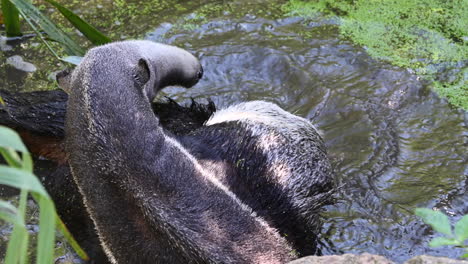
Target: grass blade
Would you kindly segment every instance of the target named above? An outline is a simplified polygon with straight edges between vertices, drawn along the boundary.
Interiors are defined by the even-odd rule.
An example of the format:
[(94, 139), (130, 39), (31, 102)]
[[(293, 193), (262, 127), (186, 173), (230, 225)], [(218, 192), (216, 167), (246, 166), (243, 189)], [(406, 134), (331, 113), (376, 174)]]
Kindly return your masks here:
[(79, 65), (83, 58), (84, 57), (76, 56), (67, 56), (60, 59), (62, 60), (62, 61), (70, 63), (74, 65)]
[(11, 148), (18, 151), (26, 153), (28, 152), (26, 148), (18, 134), (13, 130), (9, 128), (2, 126), (0, 126), (0, 147)]
[(17, 168), (20, 168), (22, 164), (21, 163), (20, 157), (16, 151), (9, 148), (0, 147), (0, 153), (9, 166)]
[(73, 26), (86, 36), (86, 38), (96, 45), (100, 45), (105, 44), (111, 42), (111, 39), (106, 36), (98, 30), (75, 14), (70, 10), (56, 2), (52, 0), (44, 0), (51, 4), (59, 10), (65, 18), (71, 22)]
[(5, 258), (5, 264), (14, 264), (18, 263), (22, 264), (27, 262), (27, 250), (29, 235), (25, 226), (24, 218), (26, 211), (27, 196), (28, 194), (27, 190), (22, 189), (20, 195), (20, 199), (17, 216), (18, 216), (17, 222), (15, 223), (12, 234), (9, 241), (7, 250)]
[(22, 34), (21, 33), (19, 17), (19, 13), (15, 6), (8, 0), (1, 0), (1, 3), (4, 20), (5, 27), (7, 36), (12, 37), (21, 36)]
[[(4, 201), (0, 200), (0, 218), (13, 224), (13, 229), (8, 244), (5, 258), (3, 263), (8, 264), (21, 264), (29, 263), (28, 258), (28, 250), (29, 234), (25, 222), (27, 200), (29, 191), (39, 206), (39, 231), (37, 239), (37, 244), (36, 263), (40, 264), (53, 263), (55, 244), (55, 238), (56, 224), (61, 230), (66, 229), (61, 221), (56, 221), (59, 219), (53, 202), (39, 181), (33, 173), (33, 164), (31, 156), (27, 151), (16, 132), (10, 129), (0, 126), (0, 153), (8, 163), (16, 167), (9, 167), (4, 165), (0, 165), (0, 184), (7, 185), (21, 189), (20, 198), (18, 209), (9, 203)], [(73, 238), (68, 232), (68, 238), (72, 238), (75, 243), (74, 249), (78, 248), (82, 251), (77, 252), (86, 260), (89, 258), (86, 255), (73, 239)], [(22, 151), (21, 158), (14, 149)]]
[(13, 168), (2, 165), (0, 165), (0, 184), (6, 185), (20, 189), (25, 189), (39, 194), (46, 197), (50, 197), (49, 196), (37, 178), (31, 173), (21, 169)]
[(24, 225), (19, 224), (15, 224), (12, 234), (9, 241), (7, 251), (5, 257), (5, 264), (9, 264), (26, 263), (27, 257), (27, 248), (29, 237), (27, 230)]
[(1, 201), (0, 199), (0, 219), (2, 219), (7, 222), (9, 222), (13, 224), (19, 223), (17, 213), (18, 211), (16, 207), (5, 201)]
[(40, 264), (43, 263), (53, 263), (54, 250), (55, 234), (55, 217), (53, 217), (55, 214), (55, 207), (51, 199), (47, 197), (42, 196), (38, 196), (39, 200), (37, 202), (40, 208), (39, 219), (39, 229), (40, 231), (38, 237), (37, 256), (36, 263)]
[(22, 163), (22, 168), (28, 172), (32, 173), (33, 171), (33, 167), (32, 158), (30, 154), (28, 153), (23, 153), (22, 158), (23, 162)]
[(59, 28), (35, 7), (31, 3), (26, 0), (10, 0), (16, 7), (20, 13), (24, 18), (30, 22), (35, 21), (40, 27), (40, 28), (46, 32), (50, 38), (62, 44), (69, 55), (82, 55), (86, 52), (62, 30)]
[(59, 229), (64, 236), (69, 245), (70, 245), (80, 258), (84, 260), (85, 261), (89, 261), (89, 257), (87, 254), (80, 246), (76, 241), (73, 236), (66, 227), (65, 225), (58, 215), (56, 215), (56, 221), (58, 229)]
[(51, 52), (57, 59), (60, 59), (59, 55), (56, 52), (49, 44), (47, 40), (44, 37), (42, 33), (31, 20), (25, 14), (20, 11), (21, 14), (25, 20), (31, 27), (37, 35), (39, 38), (44, 44)]

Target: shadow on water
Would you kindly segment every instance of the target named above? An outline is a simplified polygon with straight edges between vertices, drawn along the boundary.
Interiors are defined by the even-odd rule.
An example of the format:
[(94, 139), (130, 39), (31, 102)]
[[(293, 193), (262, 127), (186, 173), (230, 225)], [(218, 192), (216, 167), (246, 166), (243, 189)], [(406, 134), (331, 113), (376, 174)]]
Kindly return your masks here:
[[(454, 248), (429, 248), (427, 244), (434, 235), (429, 227), (412, 214), (415, 207), (436, 208), (457, 219), (468, 212), (468, 173), (466, 152), (468, 140), (468, 116), (464, 111), (452, 108), (406, 70), (375, 61), (368, 56), (364, 49), (340, 38), (333, 21), (319, 20), (307, 22), (297, 18), (272, 18), (275, 14), (261, 15), (252, 12), (237, 17), (226, 12), (189, 27), (179, 27), (181, 22), (187, 24), (188, 12), (168, 23), (146, 25), (153, 30), (146, 34), (146, 38), (180, 46), (192, 51), (201, 58), (206, 77), (194, 89), (168, 88), (164, 93), (182, 102), (192, 97), (200, 99), (210, 97), (220, 107), (247, 100), (265, 100), (274, 102), (294, 113), (308, 118), (322, 130), (335, 168), (339, 190), (336, 204), (327, 208), (322, 236), (322, 251), (326, 254), (357, 253), (366, 252), (380, 254), (398, 262), (420, 254), (458, 257), (462, 251)], [(57, 70), (51, 66), (50, 72)]]

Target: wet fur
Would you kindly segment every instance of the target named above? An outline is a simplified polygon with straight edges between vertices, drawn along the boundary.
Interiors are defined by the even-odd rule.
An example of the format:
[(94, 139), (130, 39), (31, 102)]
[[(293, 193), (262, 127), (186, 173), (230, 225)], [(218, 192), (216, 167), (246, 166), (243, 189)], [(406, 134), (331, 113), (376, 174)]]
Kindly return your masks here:
[[(6, 104), (0, 107), (0, 125), (8, 126), (18, 131), (28, 148), (35, 156), (35, 172), (39, 177), (54, 201), (57, 210), (62, 219), (75, 238), (90, 257), (90, 263), (108, 263), (107, 257), (102, 250), (94, 225), (85, 209), (81, 195), (71, 175), (66, 153), (63, 146), (65, 109), (68, 98), (67, 94), (61, 90), (20, 93), (16, 93), (0, 90), (0, 95)], [(177, 135), (185, 135), (199, 128), (205, 123), (215, 110), (213, 102), (209, 100), (206, 104), (193, 101), (187, 106), (180, 105), (168, 98), (152, 103), (153, 111), (157, 114), (163, 128), (170, 133)], [(3, 191), (0, 195), (13, 195), (7, 192)], [(49, 144), (53, 142), (58, 144)]]
[(321, 136), (308, 120), (291, 114), (274, 104), (261, 101), (253, 101), (232, 106), (217, 112), (207, 121), (206, 126), (181, 139), (184, 145), (191, 150), (198, 159), (203, 161), (206, 167), (219, 170), (218, 176), (241, 200), (247, 204), (259, 215), (280, 231), (283, 236), (290, 242), (300, 255), (308, 255), (317, 254), (317, 235), (321, 228), (320, 213), (323, 205), (330, 203), (333, 190), (333, 174)]
[[(180, 78), (190, 77), (189, 69), (180, 68), (174, 64), (160, 64), (161, 54), (148, 54), (139, 46), (147, 44), (142, 42), (122, 42), (95, 48), (89, 51), (80, 65), (73, 71), (70, 84), (66, 123), (66, 145), (73, 176), (84, 198), (84, 202), (95, 224), (105, 252), (113, 263), (231, 263), (283, 263), (291, 259), (291, 249), (284, 239), (262, 219), (254, 215), (250, 208), (215, 177), (215, 172), (201, 165), (195, 157), (174, 138), (164, 132), (150, 106), (149, 102), (160, 88), (158, 83), (164, 83), (165, 73), (172, 72), (169, 67), (178, 67)], [(143, 82), (135, 81), (133, 73), (144, 72), (145, 65), (149, 72), (147, 81), (144, 76), (139, 76)], [(182, 51), (175, 49), (168, 56), (178, 56)], [(184, 68), (191, 61), (183, 57)], [(119, 77), (108, 80), (110, 75)]]
[[(330, 196), (332, 189), (332, 174), (322, 139), (310, 123), (306, 120), (290, 114), (271, 104), (263, 102), (245, 103), (217, 112), (204, 127), (201, 127), (215, 109), (211, 102), (205, 107), (195, 103), (188, 108), (180, 107), (173, 100), (165, 104), (153, 104), (153, 108), (158, 116), (162, 126), (167, 129), (165, 134), (174, 134), (173, 138), (198, 159), (203, 168), (213, 171), (213, 175), (243, 202), (249, 206), (288, 239), (300, 255), (316, 254), (316, 235), (321, 225), (318, 214), (322, 205), (330, 202)], [(70, 206), (63, 202), (68, 195), (59, 191), (60, 198), (66, 212), (70, 211)], [(43, 110), (42, 105), (33, 111)], [(51, 184), (51, 189), (60, 189)]]

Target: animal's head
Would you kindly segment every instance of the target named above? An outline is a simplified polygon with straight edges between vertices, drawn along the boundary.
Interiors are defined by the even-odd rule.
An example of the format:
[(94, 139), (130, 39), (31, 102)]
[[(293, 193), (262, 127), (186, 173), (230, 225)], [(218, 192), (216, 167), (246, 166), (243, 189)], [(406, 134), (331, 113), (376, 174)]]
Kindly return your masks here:
[(117, 86), (134, 87), (141, 90), (146, 97), (152, 102), (158, 91), (167, 86), (176, 85), (189, 88), (196, 84), (203, 76), (203, 69), (198, 59), (188, 52), (182, 49), (172, 46), (156, 43), (149, 41), (123, 41), (109, 44), (94, 48), (88, 51), (80, 64), (72, 71), (63, 71), (57, 75), (57, 80), (61, 88), (68, 92), (72, 89), (86, 89), (90, 86), (98, 86), (102, 89), (112, 89)]

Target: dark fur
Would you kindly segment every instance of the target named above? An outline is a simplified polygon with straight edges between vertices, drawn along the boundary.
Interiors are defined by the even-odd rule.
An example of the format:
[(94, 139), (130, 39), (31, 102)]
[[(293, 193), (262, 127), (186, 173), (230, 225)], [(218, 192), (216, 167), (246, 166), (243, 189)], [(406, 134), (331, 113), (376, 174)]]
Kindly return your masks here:
[[(306, 255), (316, 253), (316, 235), (321, 225), (318, 216), (322, 205), (329, 202), (332, 188), (331, 171), (322, 140), (316, 133), (311, 135), (314, 142), (313, 149), (309, 149), (310, 154), (310, 172), (299, 173), (300, 177), (288, 180), (285, 185), (271, 180), (268, 169), (268, 157), (257, 148), (258, 137), (253, 135), (249, 127), (239, 122), (229, 122), (205, 127), (201, 127), (215, 109), (211, 102), (206, 108), (196, 104), (188, 108), (182, 108), (172, 101), (165, 104), (157, 104), (152, 106), (157, 114), (162, 126), (175, 134), (180, 142), (195, 156), (200, 160), (205, 168), (218, 172), (216, 176), (226, 185), (244, 202), (254, 209), (256, 213), (264, 218), (291, 242), (300, 255)], [(91, 222), (85, 217), (77, 217), (85, 222)], [(67, 196), (66, 192), (59, 193), (63, 198)], [(71, 207), (69, 203), (65, 203), (65, 208)], [(35, 108), (35, 112), (41, 109)], [(89, 247), (94, 251), (94, 247)]]
[[(11, 93), (4, 90), (0, 90), (0, 96), (4, 99), (5, 105), (0, 105), (0, 125), (8, 126), (20, 131), (26, 131), (30, 134), (39, 137), (53, 138), (60, 141), (64, 138), (64, 125), (68, 96), (63, 90), (41, 91), (21, 93)], [(170, 98), (165, 99), (151, 104), (154, 112), (158, 117), (164, 129), (176, 135), (183, 135), (193, 131), (203, 126), (203, 125), (216, 110), (214, 103), (210, 100), (205, 104), (193, 100), (188, 106), (182, 106)]]
[[(0, 89), (0, 95), (6, 104), (0, 107), (0, 124), (13, 128), (20, 133), (28, 148), (35, 156), (35, 172), (39, 177), (54, 201), (57, 210), (66, 226), (90, 257), (90, 263), (109, 263), (101, 247), (95, 229), (94, 224), (86, 211), (82, 197), (73, 179), (68, 165), (67, 156), (62, 146), (66, 104), (68, 97), (66, 93), (60, 90), (22, 93), (11, 93)], [(185, 135), (201, 127), (205, 123), (215, 110), (215, 106), (211, 100), (206, 105), (193, 101), (189, 106), (182, 106), (169, 98), (164, 102), (154, 102), (151, 107), (159, 117), (161, 124), (166, 131), (178, 135)], [(0, 194), (2, 196), (15, 194), (15, 192), (2, 190)], [(55, 141), (59, 144), (49, 144)], [(49, 161), (43, 160), (45, 156)]]
[[(107, 45), (90, 50), (82, 62), (74, 71), (71, 78), (66, 123), (66, 145), (73, 176), (84, 197), (87, 208), (96, 225), (101, 240), (109, 257), (119, 263), (220, 263), (283, 263), (291, 259), (291, 248), (273, 229), (256, 217), (231, 194), (216, 184), (216, 180), (202, 169), (171, 139), (163, 131), (149, 104), (152, 94), (148, 89), (160, 90), (159, 81), (173, 64), (161, 65), (160, 54), (154, 57), (141, 52), (139, 44), (127, 42)], [(149, 72), (147, 81), (144, 76), (137, 76), (146, 84), (142, 87), (132, 77), (132, 72), (141, 72), (145, 63)], [(191, 75), (185, 72), (180, 78)], [(117, 77), (107, 78), (110, 73)]]
[[(257, 214), (265, 219), (281, 232), (284, 237), (290, 242), (301, 256), (319, 254), (317, 247), (317, 235), (321, 229), (320, 213), (323, 206), (330, 203), (333, 187), (331, 179), (331, 168), (323, 145), (317, 135), (315, 149), (311, 150), (314, 154), (309, 157), (314, 170), (309, 173), (304, 173), (300, 179), (290, 179), (286, 184), (277, 182), (270, 176), (268, 158), (257, 146), (259, 140), (258, 136), (253, 135), (249, 128), (239, 122), (229, 122), (205, 127), (194, 131), (180, 140), (198, 159), (208, 161), (206, 166), (224, 171), (222, 180), (240, 199), (251, 207)], [(293, 202), (301, 204), (300, 208), (294, 205)], [(289, 149), (285, 145), (284, 152)]]

